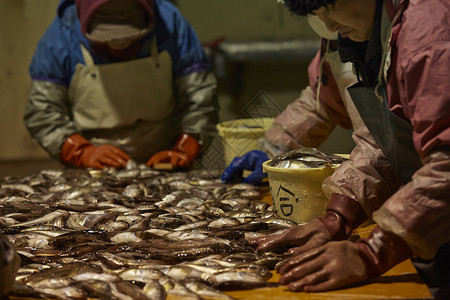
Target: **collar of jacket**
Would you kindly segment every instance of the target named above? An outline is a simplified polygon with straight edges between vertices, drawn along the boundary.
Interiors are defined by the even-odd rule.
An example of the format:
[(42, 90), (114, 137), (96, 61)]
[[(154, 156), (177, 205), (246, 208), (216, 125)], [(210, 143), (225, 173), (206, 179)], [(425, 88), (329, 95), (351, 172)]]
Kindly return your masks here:
[[(372, 31), (370, 40), (363, 42), (355, 42), (347, 38), (342, 38), (339, 34), (338, 39), (338, 50), (342, 62), (349, 62), (353, 63), (357, 74), (358, 80), (363, 82), (369, 86), (375, 86), (378, 79), (378, 72), (380, 67), (382, 54), (381, 37), (380, 33), (381, 29), (381, 13), (383, 4), (383, 0), (377, 0), (377, 2)], [(385, 0), (389, 2), (393, 0)]]

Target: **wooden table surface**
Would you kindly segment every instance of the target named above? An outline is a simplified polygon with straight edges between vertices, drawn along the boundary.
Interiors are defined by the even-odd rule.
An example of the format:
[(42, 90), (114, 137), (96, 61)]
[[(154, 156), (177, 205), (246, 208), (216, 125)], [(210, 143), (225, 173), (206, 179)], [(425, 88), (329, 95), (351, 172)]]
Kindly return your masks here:
[[(236, 299), (249, 300), (335, 300), (345, 300), (400, 299), (433, 299), (433, 298), (427, 287), (420, 278), (410, 260), (407, 260), (396, 266), (381, 276), (368, 282), (359, 285), (332, 291), (316, 293), (290, 292), (287, 287), (278, 285), (279, 274), (272, 270), (273, 277), (269, 280), (274, 286), (263, 288), (247, 290), (225, 292)], [(358, 228), (355, 232), (362, 238), (368, 237), (375, 225), (368, 225), (370, 226)], [(168, 295), (167, 300), (181, 300), (186, 298), (172, 295)], [(270, 196), (264, 197), (263, 201), (272, 204)], [(10, 300), (16, 299), (24, 300), (31, 298), (15, 297), (9, 297)], [(210, 297), (204, 299), (213, 300)]]

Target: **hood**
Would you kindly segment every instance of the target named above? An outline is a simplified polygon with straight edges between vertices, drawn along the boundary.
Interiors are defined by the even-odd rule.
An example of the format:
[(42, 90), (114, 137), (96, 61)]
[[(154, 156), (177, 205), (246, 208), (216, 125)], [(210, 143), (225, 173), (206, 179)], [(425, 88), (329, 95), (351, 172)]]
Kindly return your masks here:
[[(96, 11), (100, 6), (114, 0), (75, 0), (75, 4), (77, 9), (77, 14), (80, 20), (81, 30), (82, 33), (85, 35)], [(154, 21), (153, 10), (154, 0), (133, 0), (142, 6), (145, 11), (147, 16), (148, 16), (151, 23), (155, 22)], [(123, 2), (126, 3), (130, 0)]]
[[(70, 23), (71, 16), (66, 17), (65, 14), (68, 9), (76, 5), (76, 12), (78, 17), (80, 21), (81, 31), (84, 36), (88, 28), (90, 21), (98, 7), (112, 0), (61, 0), (58, 6), (58, 10), (57, 11), (58, 17), (64, 21), (69, 21)], [(141, 4), (147, 13), (151, 22), (154, 22), (154, 16), (153, 11), (155, 3), (155, 0), (135, 0)]]

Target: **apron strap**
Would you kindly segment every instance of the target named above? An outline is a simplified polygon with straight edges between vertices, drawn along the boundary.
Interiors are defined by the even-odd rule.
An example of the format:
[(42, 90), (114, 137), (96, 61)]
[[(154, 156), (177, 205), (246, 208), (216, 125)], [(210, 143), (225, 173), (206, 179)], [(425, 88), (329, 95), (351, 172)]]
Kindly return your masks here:
[(374, 90), (375, 94), (380, 101), (383, 102), (383, 98), (380, 89), (384, 83), (387, 77), (387, 73), (390, 67), (391, 61), (391, 46), (390, 46), (392, 34), (392, 27), (397, 23), (399, 19), (402, 14), (404, 6), (404, 1), (398, 4), (398, 0), (385, 0), (383, 6), (381, 22), (381, 41), (383, 50), (381, 63), (380, 68), (378, 75), (378, 83)]
[(152, 39), (151, 44), (150, 54), (152, 58), (153, 58), (155, 63), (155, 67), (159, 67), (160, 63), (160, 62), (157, 44), (157, 39), (155, 35)]
[(95, 65), (93, 58), (89, 52), (83, 44), (81, 42), (81, 51), (86, 65), (89, 66)]
[(386, 0), (385, 3), (385, 7), (386, 9), (390, 20), (393, 20), (395, 17), (396, 13), (396, 9), (399, 3), (399, 0)]

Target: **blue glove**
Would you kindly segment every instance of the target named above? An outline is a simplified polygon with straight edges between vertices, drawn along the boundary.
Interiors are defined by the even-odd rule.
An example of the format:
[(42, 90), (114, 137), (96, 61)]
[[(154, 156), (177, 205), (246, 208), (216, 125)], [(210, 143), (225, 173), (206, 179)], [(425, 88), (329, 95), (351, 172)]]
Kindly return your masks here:
[(254, 150), (247, 153), (240, 157), (235, 157), (228, 167), (224, 171), (221, 178), (224, 183), (228, 183), (236, 181), (242, 181), (243, 171), (246, 170), (253, 171), (248, 177), (244, 179), (244, 183), (255, 184), (261, 183), (263, 179), (267, 176), (263, 171), (262, 163), (269, 160), (267, 154), (262, 151), (258, 150)]

